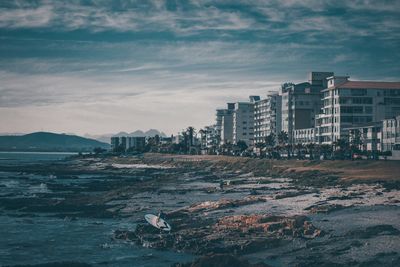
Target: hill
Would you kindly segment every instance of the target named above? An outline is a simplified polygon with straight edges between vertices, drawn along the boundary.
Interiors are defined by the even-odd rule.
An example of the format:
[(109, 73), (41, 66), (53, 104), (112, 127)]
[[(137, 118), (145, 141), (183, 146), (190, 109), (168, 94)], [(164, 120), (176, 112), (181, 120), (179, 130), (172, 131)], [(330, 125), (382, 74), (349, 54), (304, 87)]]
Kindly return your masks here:
[(72, 135), (51, 133), (47, 132), (36, 132), (34, 133), (28, 134), (20, 136), (0, 136), (0, 150), (5, 151), (80, 151), (85, 152), (92, 151), (94, 148), (99, 147), (108, 149), (110, 145), (99, 141), (78, 136)]

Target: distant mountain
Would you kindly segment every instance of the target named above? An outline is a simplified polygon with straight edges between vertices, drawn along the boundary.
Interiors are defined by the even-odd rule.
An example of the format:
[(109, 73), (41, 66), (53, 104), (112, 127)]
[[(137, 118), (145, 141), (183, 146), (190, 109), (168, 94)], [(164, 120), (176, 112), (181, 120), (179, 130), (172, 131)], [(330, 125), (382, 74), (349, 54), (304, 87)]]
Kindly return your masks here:
[(149, 129), (149, 130), (145, 132), (141, 130), (137, 130), (133, 132), (129, 133), (125, 132), (120, 132), (116, 134), (93, 135), (86, 134), (85, 137), (97, 140), (102, 142), (109, 143), (110, 143), (111, 136), (112, 137), (131, 136), (129, 137), (153, 137), (156, 135), (158, 135), (162, 137), (166, 137), (166, 134), (156, 129)]
[(109, 144), (86, 138), (74, 135), (60, 134), (51, 133), (47, 132), (37, 132), (33, 133), (20, 136), (0, 136), (0, 150), (7, 151), (83, 151), (93, 151), (94, 148), (99, 147), (107, 149), (110, 147)]

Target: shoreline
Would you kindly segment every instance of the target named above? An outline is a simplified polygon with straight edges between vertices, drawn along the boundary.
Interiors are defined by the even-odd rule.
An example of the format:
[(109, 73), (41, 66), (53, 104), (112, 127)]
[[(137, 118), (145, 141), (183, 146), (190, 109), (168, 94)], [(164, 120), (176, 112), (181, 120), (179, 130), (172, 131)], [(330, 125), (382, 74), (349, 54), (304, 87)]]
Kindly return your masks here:
[[(400, 245), (400, 240), (400, 183), (397, 175), (399, 167), (390, 162), (360, 161), (355, 162), (337, 161), (314, 162), (293, 160), (285, 161), (219, 156), (199, 156), (152, 154), (148, 153), (141, 156), (129, 157), (73, 157), (61, 161), (40, 163), (34, 165), (0, 166), (0, 171), (13, 172), (25, 179), (31, 174), (43, 176), (41, 185), (45, 190), (34, 197), (14, 196), (2, 198), (1, 207), (10, 216), (28, 217), (44, 214), (75, 221), (87, 218), (123, 220), (128, 220), (137, 225), (135, 230), (121, 228), (113, 229), (112, 242), (129, 242), (136, 246), (171, 251), (182, 251), (193, 255), (211, 257), (208, 253), (227, 254), (249, 261), (247, 266), (258, 261), (271, 266), (290, 266), (299, 262), (299, 266), (306, 266), (314, 261), (322, 265), (342, 260), (344, 264), (354, 261), (352, 253), (341, 259), (343, 247), (349, 246), (358, 253), (368, 253), (365, 262), (379, 258), (379, 262), (389, 264), (393, 258), (400, 257), (400, 247), (381, 247), (380, 239), (385, 238)], [(144, 222), (143, 216), (148, 213), (156, 213), (160, 208), (164, 211), (173, 230), (169, 235), (162, 235)], [(364, 240), (367, 235), (370, 243), (379, 245), (353, 246)], [(336, 222), (344, 217), (343, 223), (349, 225), (342, 230)], [(394, 249), (397, 257), (380, 255)], [(318, 255), (319, 250), (331, 250), (331, 254)], [(383, 169), (387, 170), (380, 179), (375, 174)], [(363, 214), (355, 219), (351, 215), (357, 213)], [(310, 246), (317, 248), (313, 251), (309, 250)], [(355, 229), (364, 229), (360, 233)]]
[(144, 162), (171, 164), (176, 166), (185, 165), (184, 163), (200, 163), (198, 168), (221, 167), (225, 166), (236, 170), (252, 171), (261, 175), (286, 175), (290, 176), (297, 175), (314, 175), (316, 171), (323, 175), (334, 175), (343, 182), (347, 181), (354, 182), (358, 180), (363, 182), (388, 181), (396, 181), (400, 180), (400, 164), (396, 161), (385, 161), (363, 160), (356, 161), (340, 160), (329, 160), (322, 161), (316, 160), (312, 161), (308, 160), (275, 160), (227, 156), (203, 155), (180, 155), (168, 154), (146, 153), (143, 158)]

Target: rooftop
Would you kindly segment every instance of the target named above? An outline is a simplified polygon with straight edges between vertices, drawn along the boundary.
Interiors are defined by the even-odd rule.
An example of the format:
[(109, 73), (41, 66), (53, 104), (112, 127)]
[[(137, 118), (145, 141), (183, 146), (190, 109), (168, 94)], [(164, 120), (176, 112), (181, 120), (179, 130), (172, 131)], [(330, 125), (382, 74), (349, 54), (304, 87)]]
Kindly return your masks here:
[(340, 88), (359, 89), (400, 89), (400, 82), (385, 82), (367, 81), (348, 81), (336, 87), (336, 88)]

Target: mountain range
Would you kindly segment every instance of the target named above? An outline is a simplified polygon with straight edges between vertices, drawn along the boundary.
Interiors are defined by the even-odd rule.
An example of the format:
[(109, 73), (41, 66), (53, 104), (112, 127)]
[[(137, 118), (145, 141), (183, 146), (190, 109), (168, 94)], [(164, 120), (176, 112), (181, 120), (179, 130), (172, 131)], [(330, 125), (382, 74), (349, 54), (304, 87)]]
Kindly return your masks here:
[(50, 133), (48, 132), (37, 132), (29, 134), (24, 135), (6, 136), (0, 136), (0, 150), (5, 151), (54, 151), (89, 152), (98, 147), (107, 149), (111, 146), (109, 144), (95, 140), (74, 135)]
[(111, 134), (95, 135), (85, 134), (84, 137), (94, 139), (102, 142), (109, 143), (112, 136), (113, 137), (127, 136), (134, 137), (153, 137), (156, 135), (158, 135), (162, 137), (166, 137), (166, 134), (156, 129), (150, 129), (147, 131), (137, 130), (135, 131), (130, 133), (126, 132), (120, 132), (115, 134)]

